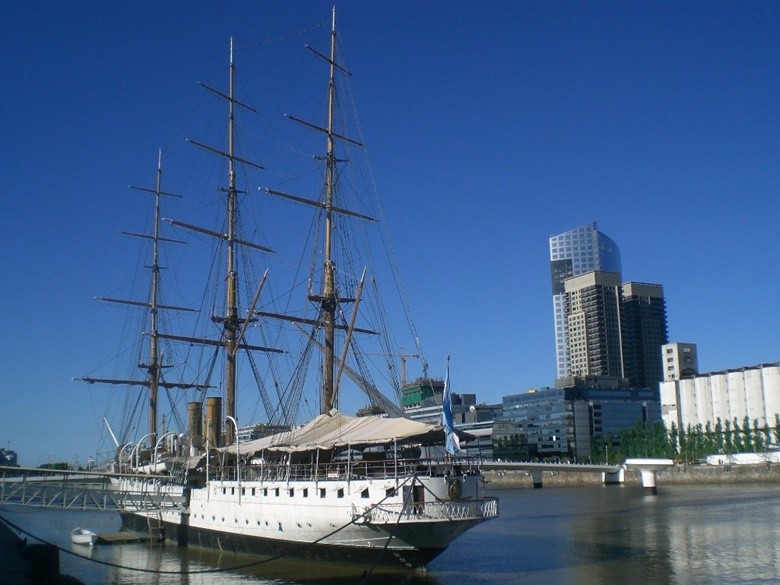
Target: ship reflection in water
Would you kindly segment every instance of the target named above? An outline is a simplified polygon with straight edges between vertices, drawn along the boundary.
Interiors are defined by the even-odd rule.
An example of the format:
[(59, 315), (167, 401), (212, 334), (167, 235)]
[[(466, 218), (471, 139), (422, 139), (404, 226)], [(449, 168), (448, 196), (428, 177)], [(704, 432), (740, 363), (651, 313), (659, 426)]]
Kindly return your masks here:
[(780, 497), (776, 485), (668, 486), (659, 485), (659, 496), (645, 496), (641, 488), (612, 486), (597, 488), (558, 488), (501, 490), (502, 517), (472, 529), (429, 565), (428, 573), (362, 576), (369, 567), (336, 566), (279, 561), (263, 563), (261, 558), (196, 548), (141, 544), (87, 547), (70, 545), (70, 530), (78, 524), (102, 533), (118, 530), (119, 521), (115, 514), (64, 512), (11, 512), (6, 506), (0, 514), (66, 549), (93, 559), (141, 570), (134, 571), (98, 564), (83, 558), (61, 553), (62, 572), (77, 577), (87, 584), (231, 585), (241, 583), (272, 583), (279, 585), (298, 583), (401, 583), (417, 585), (504, 584), (555, 584), (592, 585), (607, 583), (632, 583), (672, 585), (780, 582)]

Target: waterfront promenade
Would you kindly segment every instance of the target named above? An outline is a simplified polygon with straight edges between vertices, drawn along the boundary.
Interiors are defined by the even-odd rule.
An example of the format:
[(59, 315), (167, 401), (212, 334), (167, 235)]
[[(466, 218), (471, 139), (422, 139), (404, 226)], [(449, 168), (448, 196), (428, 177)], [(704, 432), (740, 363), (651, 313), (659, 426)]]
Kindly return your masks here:
[[(686, 465), (678, 464), (657, 474), (657, 483), (660, 490), (665, 485), (696, 484), (716, 484), (761, 483), (780, 482), (780, 464), (770, 463), (725, 466), (703, 465)], [(563, 465), (556, 465), (555, 470), (543, 471), (543, 487), (563, 487), (604, 485), (601, 473), (595, 472), (587, 473), (579, 470), (573, 464), (570, 471)], [(524, 470), (486, 470), (485, 477), (491, 488), (534, 488), (532, 472)], [(641, 487), (642, 483), (639, 471), (626, 469), (624, 476), (624, 485)]]

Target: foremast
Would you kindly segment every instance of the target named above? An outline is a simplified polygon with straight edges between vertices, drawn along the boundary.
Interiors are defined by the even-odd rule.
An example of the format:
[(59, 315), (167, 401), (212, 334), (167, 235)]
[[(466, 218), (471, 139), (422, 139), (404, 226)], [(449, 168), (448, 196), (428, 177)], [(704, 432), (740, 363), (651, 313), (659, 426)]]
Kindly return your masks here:
[(160, 279), (162, 269), (159, 263), (160, 242), (183, 244), (187, 242), (164, 237), (160, 235), (161, 213), (161, 201), (164, 196), (180, 198), (179, 195), (162, 190), (162, 152), (158, 150), (158, 156), (155, 189), (133, 186), (129, 188), (139, 191), (154, 194), (154, 222), (152, 235), (122, 231), (123, 235), (152, 240), (152, 263), (149, 267), (151, 274), (150, 296), (147, 302), (106, 297), (98, 297), (98, 301), (144, 307), (149, 309), (150, 321), (148, 363), (139, 363), (138, 367), (147, 373), (143, 380), (84, 377), (77, 380), (93, 383), (134, 386), (143, 386), (148, 388), (148, 438), (150, 446), (157, 443), (158, 397), (160, 388), (196, 389), (204, 389), (209, 387), (203, 384), (166, 382), (162, 378), (163, 371), (167, 366), (163, 364), (159, 349), (159, 339), (164, 336), (159, 332), (158, 319), (160, 310), (194, 311), (190, 308), (159, 304)]

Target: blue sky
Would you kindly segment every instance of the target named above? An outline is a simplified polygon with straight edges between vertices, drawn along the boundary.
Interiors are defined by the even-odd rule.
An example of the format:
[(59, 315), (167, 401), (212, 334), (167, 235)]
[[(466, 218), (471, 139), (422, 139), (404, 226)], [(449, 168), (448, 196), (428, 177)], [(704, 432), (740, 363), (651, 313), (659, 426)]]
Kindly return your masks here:
[[(671, 340), (698, 343), (701, 370), (710, 371), (777, 361), (779, 258), (777, 239), (780, 65), (780, 6), (770, 2), (402, 2), (340, 2), (338, 19), (364, 135), (416, 325), (434, 374), (443, 375), (445, 357), (451, 354), (453, 390), (477, 393), (481, 403), (553, 383), (555, 367), (547, 238), (593, 220), (621, 248), (624, 279), (664, 285)], [(0, 74), (4, 80), (0, 116), (0, 200), (2, 375), (0, 446), (18, 451), (22, 465), (86, 458), (101, 448), (103, 406), (107, 390), (72, 381), (108, 360), (122, 329), (122, 320), (92, 299), (110, 293), (138, 267), (119, 231), (140, 229), (147, 216), (127, 192), (127, 184), (153, 185), (157, 149), (162, 147), (172, 191), (193, 158), (184, 138), (198, 138), (202, 80), (223, 89), (228, 38), (234, 36), (241, 94), (265, 116), (278, 120), (301, 96), (280, 92), (299, 71), (292, 63), (311, 57), (297, 48), (307, 41), (326, 51), (330, 2), (14, 2), (3, 4), (0, 20)], [(259, 158), (269, 167), (273, 137), (260, 139)]]

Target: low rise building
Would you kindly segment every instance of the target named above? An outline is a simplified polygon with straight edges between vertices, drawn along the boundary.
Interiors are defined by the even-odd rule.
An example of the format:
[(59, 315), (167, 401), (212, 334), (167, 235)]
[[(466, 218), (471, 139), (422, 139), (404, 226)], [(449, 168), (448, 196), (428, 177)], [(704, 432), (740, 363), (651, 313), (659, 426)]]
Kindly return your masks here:
[(656, 421), (662, 419), (658, 390), (626, 387), (625, 380), (612, 377), (590, 377), (586, 378), (568, 378), (564, 387), (536, 389), (524, 394), (509, 395), (503, 398), (503, 420), (516, 424), (519, 433), (524, 434), (529, 458), (534, 459), (565, 458), (581, 461), (591, 458), (592, 439), (616, 441), (620, 431), (634, 427), (638, 422)]
[(722, 422), (737, 420), (741, 424), (746, 417), (752, 421), (757, 421), (760, 426), (775, 426), (776, 415), (780, 414), (780, 363), (770, 363), (691, 376), (686, 378), (667, 380), (661, 383), (660, 388), (663, 419), (667, 429), (673, 424), (679, 429), (685, 429), (699, 425), (716, 425), (719, 418)]

